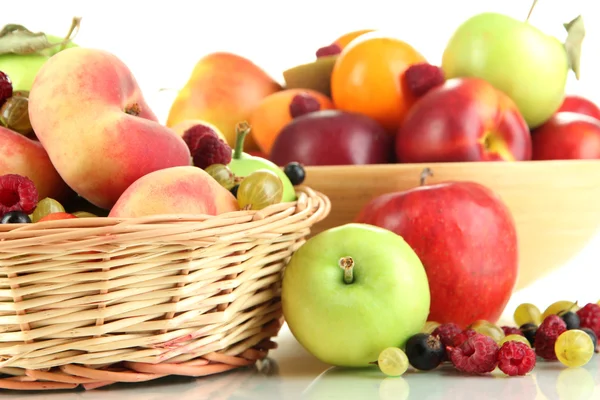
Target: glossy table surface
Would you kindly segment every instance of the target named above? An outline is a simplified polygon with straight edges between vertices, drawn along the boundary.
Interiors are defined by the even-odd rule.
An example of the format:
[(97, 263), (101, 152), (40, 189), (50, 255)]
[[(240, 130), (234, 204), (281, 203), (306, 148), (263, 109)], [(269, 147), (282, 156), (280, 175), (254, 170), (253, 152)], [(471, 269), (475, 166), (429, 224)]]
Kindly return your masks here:
[[(320, 362), (303, 349), (284, 325), (276, 340), (280, 346), (269, 354), (269, 358), (253, 367), (201, 378), (168, 378), (140, 384), (119, 384), (87, 392), (34, 393), (0, 392), (0, 400), (19, 400), (23, 399), (48, 400), (209, 400), (292, 399), (390, 400), (467, 399), (540, 400), (587, 400), (600, 399), (600, 354), (596, 354), (586, 366), (571, 370), (556, 362), (539, 361), (531, 374), (524, 377), (507, 377), (496, 373), (486, 376), (466, 376), (456, 372), (450, 365), (428, 372), (416, 372), (411, 369), (402, 377), (388, 379), (375, 368), (359, 370), (347, 370), (326, 365)], [(568, 265), (529, 287), (513, 294), (500, 323), (512, 325), (512, 313), (520, 302), (533, 302), (543, 309), (556, 300), (572, 300), (583, 304), (600, 300), (597, 278), (588, 279), (597, 273), (597, 261), (600, 257), (600, 236)]]

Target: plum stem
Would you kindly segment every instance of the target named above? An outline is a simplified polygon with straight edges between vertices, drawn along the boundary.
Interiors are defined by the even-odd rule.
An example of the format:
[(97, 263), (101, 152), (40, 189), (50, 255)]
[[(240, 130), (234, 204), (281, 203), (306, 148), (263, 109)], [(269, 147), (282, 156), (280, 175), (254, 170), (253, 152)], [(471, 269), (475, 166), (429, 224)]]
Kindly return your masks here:
[(235, 159), (240, 159), (242, 155), (244, 141), (248, 133), (250, 132), (251, 128), (248, 122), (243, 121), (236, 124), (236, 140), (234, 152), (232, 158)]
[(529, 10), (528, 14), (526, 18), (526, 22), (529, 21), (530, 18), (536, 5), (538, 1), (539, 0), (533, 0), (533, 2)]
[(354, 261), (351, 256), (345, 256), (347, 257), (342, 257), (339, 261), (339, 265), (344, 271), (344, 283), (349, 284), (353, 283), (354, 279), (353, 275)]
[(421, 186), (425, 185), (426, 181), (427, 178), (433, 176), (433, 172), (430, 168), (426, 167), (427, 168), (424, 168), (420, 175), (420, 179), (419, 184)]

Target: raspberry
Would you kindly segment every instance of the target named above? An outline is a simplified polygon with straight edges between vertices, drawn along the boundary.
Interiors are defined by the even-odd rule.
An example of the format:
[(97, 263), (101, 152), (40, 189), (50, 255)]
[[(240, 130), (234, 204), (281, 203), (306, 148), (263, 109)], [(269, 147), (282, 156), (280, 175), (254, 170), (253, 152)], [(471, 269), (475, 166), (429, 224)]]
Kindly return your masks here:
[(292, 118), (295, 118), (308, 113), (313, 112), (320, 110), (321, 106), (318, 100), (313, 96), (307, 93), (302, 92), (298, 94), (293, 97), (289, 107), (289, 111)]
[(507, 336), (513, 334), (524, 336), (524, 335), (519, 328), (515, 327), (506, 326), (502, 326), (502, 330), (504, 331), (505, 336)]
[(316, 53), (316, 57), (319, 58), (323, 57), (336, 55), (340, 53), (341, 53), (341, 48), (338, 44), (334, 43), (330, 44), (330, 45), (319, 48)]
[(494, 370), (498, 363), (498, 356), (499, 348), (496, 342), (492, 338), (476, 332), (463, 343), (460, 346), (454, 347), (450, 353), (450, 360), (459, 371), (474, 374), (482, 374), (490, 372)]
[(582, 308), (577, 311), (577, 315), (579, 316), (580, 320), (580, 328), (589, 328), (595, 333), (597, 337), (600, 337), (600, 305), (593, 303), (588, 303)]
[(551, 315), (546, 317), (536, 332), (535, 341), (535, 351), (538, 356), (547, 360), (557, 360), (554, 347), (558, 336), (566, 330), (566, 323), (557, 315)]
[(471, 329), (467, 329), (453, 336), (452, 343), (451, 347), (457, 347), (464, 343), (465, 341), (471, 337), (472, 337), (478, 333), (475, 330)]
[(232, 149), (226, 142), (221, 139), (212, 127), (205, 125), (199, 124), (193, 126), (184, 132), (183, 139), (190, 150), (193, 160), (193, 164), (197, 167), (204, 169), (213, 164), (229, 164), (232, 158)]
[(415, 97), (420, 97), (435, 87), (445, 83), (445, 78), (443, 70), (439, 67), (426, 63), (418, 63), (410, 66), (404, 73), (403, 78), (408, 89)]
[(21, 211), (29, 215), (35, 208), (38, 201), (38, 193), (33, 181), (27, 177), (15, 174), (7, 174), (0, 177), (0, 217), (9, 212), (14, 211)]
[(0, 71), (0, 105), (1, 105), (9, 98), (13, 95), (13, 88), (12, 83), (9, 77), (4, 72)]
[[(441, 342), (444, 348), (447, 349), (454, 346), (453, 338), (462, 332), (461, 328), (457, 325), (453, 323), (446, 323), (439, 326), (432, 332), (432, 336), (437, 337)], [(445, 361), (449, 359), (448, 350), (446, 350), (446, 354), (444, 360)]]
[(526, 344), (514, 341), (510, 341), (503, 344), (498, 353), (498, 366), (501, 371), (510, 376), (514, 376), (525, 375), (531, 371), (532, 371), (536, 363), (536, 355), (533, 349), (526, 345)]

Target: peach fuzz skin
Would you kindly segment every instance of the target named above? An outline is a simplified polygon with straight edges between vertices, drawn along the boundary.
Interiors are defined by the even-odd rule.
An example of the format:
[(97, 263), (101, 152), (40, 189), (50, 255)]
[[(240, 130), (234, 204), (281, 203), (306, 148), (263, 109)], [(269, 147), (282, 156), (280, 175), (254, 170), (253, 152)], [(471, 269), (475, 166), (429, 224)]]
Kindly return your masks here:
[(202, 169), (191, 166), (169, 168), (153, 172), (141, 178), (135, 182), (123, 193), (109, 213), (108, 217), (131, 218), (153, 215), (174, 214), (215, 215), (240, 210), (235, 197)]
[(399, 162), (408, 163), (431, 162), (487, 161), (519, 161), (530, 160), (532, 155), (532, 147), (529, 129), (514, 102), (507, 96), (485, 81), (477, 78), (454, 78), (433, 89), (418, 100), (409, 111), (396, 136), (396, 155)]
[(16, 174), (27, 177), (33, 181), (38, 191), (38, 198), (42, 199), (46, 197), (50, 197), (61, 202), (65, 200), (72, 193), (53, 166), (47, 153), (39, 142), (27, 138), (20, 134), (6, 128), (0, 127), (0, 166), (0, 175), (11, 174)]
[[(233, 148), (236, 136), (235, 127), (237, 123), (249, 119), (251, 113), (256, 108), (263, 98), (282, 89), (280, 84), (273, 80), (265, 71), (249, 60), (241, 56), (225, 52), (216, 52), (207, 55), (200, 59), (195, 66), (186, 85), (179, 92), (170, 109), (166, 124), (171, 127), (185, 120), (197, 119), (209, 122), (218, 128), (226, 138), (226, 142)], [(245, 141), (244, 150), (257, 150), (257, 146), (250, 133)]]
[(51, 58), (38, 73), (30, 92), (29, 111), (32, 126), (56, 169), (68, 185), (80, 195), (96, 206), (107, 209), (111, 208), (127, 187), (144, 175), (160, 169), (177, 166), (190, 165), (190, 152), (184, 141), (170, 129), (160, 124), (146, 103), (135, 79), (125, 64), (112, 54), (101, 50), (85, 48), (72, 48), (61, 52)]

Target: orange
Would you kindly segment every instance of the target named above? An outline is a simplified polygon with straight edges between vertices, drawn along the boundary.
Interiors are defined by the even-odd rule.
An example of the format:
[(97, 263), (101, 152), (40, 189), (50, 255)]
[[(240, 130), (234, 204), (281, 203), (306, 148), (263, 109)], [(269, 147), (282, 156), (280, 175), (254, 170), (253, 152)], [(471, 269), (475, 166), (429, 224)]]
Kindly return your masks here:
[(354, 40), (340, 53), (332, 71), (331, 82), (331, 88), (332, 98), (336, 108), (344, 111), (361, 113), (374, 119), (384, 126), (389, 132), (395, 134), (405, 115), (415, 99), (410, 94), (403, 83), (403, 75), (407, 68), (415, 63), (426, 62), (424, 57), (409, 44), (399, 39), (383, 35), (377, 32), (372, 32), (360, 36)]
[(336, 40), (333, 42), (335, 43), (343, 50), (351, 41), (360, 36), (366, 33), (369, 33), (375, 31), (372, 29), (361, 29), (363, 30), (359, 30), (347, 33), (341, 36)]
[(269, 155), (274, 142), (283, 127), (289, 123), (292, 119), (289, 108), (293, 98), (298, 94), (302, 93), (306, 93), (317, 99), (321, 107), (321, 110), (333, 108), (333, 104), (330, 98), (319, 92), (309, 89), (295, 89), (287, 89), (271, 94), (264, 98), (251, 114), (249, 121), (251, 128), (251, 133), (256, 143), (262, 152)]

